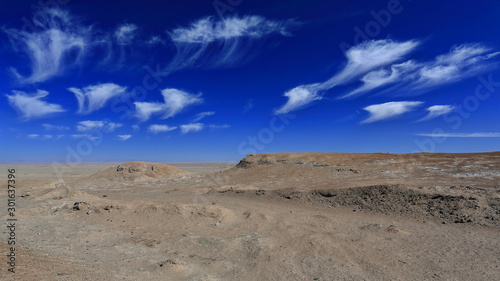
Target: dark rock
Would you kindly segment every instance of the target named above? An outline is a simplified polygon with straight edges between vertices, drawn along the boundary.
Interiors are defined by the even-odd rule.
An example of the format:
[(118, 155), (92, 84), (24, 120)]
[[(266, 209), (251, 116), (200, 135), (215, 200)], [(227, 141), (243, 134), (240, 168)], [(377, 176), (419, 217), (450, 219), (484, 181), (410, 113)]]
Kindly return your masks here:
[(72, 208), (72, 209), (77, 211), (79, 210), (90, 209), (90, 205), (91, 206), (89, 202), (81, 201), (77, 201), (79, 202), (75, 202)]

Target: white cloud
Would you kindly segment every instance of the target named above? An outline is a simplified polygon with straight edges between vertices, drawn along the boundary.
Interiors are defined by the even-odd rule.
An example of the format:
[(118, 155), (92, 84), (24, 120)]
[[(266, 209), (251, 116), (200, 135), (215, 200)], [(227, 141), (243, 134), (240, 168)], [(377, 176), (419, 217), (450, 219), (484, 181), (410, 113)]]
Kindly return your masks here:
[(92, 121), (88, 120), (86, 121), (82, 121), (78, 123), (77, 127), (77, 131), (89, 131), (95, 129), (104, 127), (105, 123), (105, 121)]
[(223, 129), (230, 128), (230, 125), (226, 124), (219, 125), (215, 124), (211, 124), (210, 123), (209, 128), (214, 129)]
[(171, 127), (167, 125), (161, 125), (153, 124), (155, 125), (150, 125), (148, 128), (149, 131), (156, 134), (157, 133), (166, 132), (171, 131), (177, 129), (177, 127)]
[(135, 116), (141, 121), (145, 121), (149, 119), (152, 115), (161, 115), (160, 118), (162, 119), (166, 119), (174, 116), (180, 112), (186, 107), (193, 104), (201, 103), (202, 99), (200, 98), (201, 94), (197, 95), (193, 95), (186, 92), (175, 89), (165, 89), (161, 92), (164, 99), (164, 103), (154, 102), (136, 102), (134, 103), (136, 107)]
[(275, 110), (275, 114), (285, 114), (292, 111), (296, 110), (305, 106), (316, 100), (320, 100), (323, 98), (320, 96), (318, 96), (317, 91), (314, 86), (300, 86), (286, 92), (283, 96), (288, 97), (288, 101), (280, 108), (277, 110)]
[(38, 134), (29, 134), (25, 137), (28, 139), (32, 139), (32, 140), (36, 139), (41, 140), (59, 140), (65, 137), (65, 135), (64, 134), (60, 135), (56, 135), (56, 136), (49, 134), (40, 135)]
[(207, 43), (218, 40), (225, 40), (233, 38), (244, 37), (258, 38), (271, 33), (279, 33), (283, 35), (289, 35), (287, 28), (287, 24), (283, 22), (268, 20), (260, 16), (247, 16), (239, 17), (235, 16), (219, 20), (214, 17), (207, 17), (196, 21), (188, 27), (180, 27), (169, 32), (172, 40), (176, 42), (196, 43), (201, 44)]
[(301, 108), (322, 97), (325, 91), (342, 84), (355, 82), (360, 77), (361, 85), (339, 98), (351, 97), (385, 87), (386, 93), (397, 93), (420, 94), (439, 86), (459, 81), (478, 74), (498, 65), (498, 62), (491, 59), (500, 55), (500, 52), (494, 52), (490, 49), (479, 44), (463, 44), (452, 48), (449, 53), (438, 56), (433, 60), (422, 62), (411, 60), (401, 63), (401, 60), (417, 47), (420, 43), (415, 40), (403, 42), (397, 42), (390, 40), (379, 40), (375, 41), (367, 41), (353, 47), (346, 52), (347, 62), (345, 67), (326, 82), (299, 86), (285, 93), (288, 98), (288, 102), (274, 113), (282, 114)]
[(438, 56), (434, 61), (424, 63), (424, 66), (420, 69), (418, 77), (413, 83), (414, 88), (423, 88), (434, 87), (439, 85), (451, 83), (477, 74), (487, 69), (497, 62), (489, 62), (490, 59), (500, 54), (499, 52), (494, 53), (488, 48), (476, 43), (477, 44), (465, 44), (453, 47), (448, 54)]
[(188, 93), (175, 89), (165, 89), (161, 91), (164, 97), (166, 109), (162, 117), (163, 119), (167, 118), (172, 117), (184, 109), (186, 106), (202, 102), (202, 99), (200, 98), (201, 94), (197, 95), (192, 95)]
[(133, 125), (131, 126), (134, 131), (139, 131), (140, 130), (140, 126), (138, 125)]
[(420, 70), (420, 79), (422, 80), (433, 81), (441, 81), (445, 80), (446, 81), (456, 76), (459, 72), (459, 70), (457, 66), (453, 65), (439, 65), (435, 66), (427, 66)]
[(45, 130), (50, 131), (58, 131), (69, 130), (70, 128), (66, 126), (59, 125), (53, 125), (45, 123), (46, 124), (42, 124), (42, 126)]
[(293, 20), (283, 21), (273, 21), (260, 16), (234, 16), (221, 19), (213, 17), (206, 17), (198, 20), (185, 27), (180, 27), (168, 32), (172, 41), (177, 49), (177, 53), (172, 62), (167, 68), (167, 72), (176, 70), (187, 67), (203, 66), (212, 67), (233, 65), (239, 63), (251, 57), (251, 53), (255, 52), (254, 41), (273, 34), (278, 34), (286, 36), (291, 35), (288, 30), (290, 26), (296, 24)]
[[(411, 60), (403, 63), (391, 65), (389, 69), (383, 68), (375, 70), (370, 72), (365, 75), (360, 79), (362, 83), (362, 86), (339, 98), (345, 98), (357, 95), (358, 94), (369, 91), (382, 86), (387, 85), (394, 83), (400, 82), (405, 79), (408, 79), (410, 75), (409, 72), (417, 70), (420, 66), (418, 64)], [(405, 76), (404, 78), (401, 76)]]
[(109, 99), (126, 93), (126, 87), (122, 87), (113, 83), (104, 83), (85, 87), (81, 89), (72, 87), (67, 89), (74, 93), (78, 101), (79, 108), (77, 113), (84, 114), (88, 114), (104, 107)]
[(45, 140), (54, 139), (54, 136), (52, 135), (47, 134), (43, 135), (35, 134), (31, 134), (27, 135), (27, 138), (30, 139), (36, 139)]
[(328, 90), (335, 86), (352, 81), (352, 79), (357, 77), (374, 69), (401, 60), (418, 46), (420, 42), (413, 40), (402, 42), (398, 42), (386, 39), (384, 40), (376, 40), (366, 41), (349, 49), (346, 53), (347, 60), (347, 65), (337, 74), (324, 83), (319, 84), (318, 89), (323, 90)]
[(77, 131), (79, 131), (84, 132), (93, 130), (98, 129), (108, 132), (111, 132), (118, 128), (122, 126), (122, 125), (123, 124), (106, 121), (92, 121), (88, 120), (86, 121), (82, 121), (78, 123), (77, 127)]
[(401, 101), (399, 102), (387, 102), (387, 103), (371, 105), (364, 108), (363, 109), (369, 112), (370, 116), (365, 120), (361, 123), (369, 123), (388, 119), (396, 117), (411, 111), (422, 104), (424, 102), (416, 101)]
[(95, 140), (100, 139), (96, 136), (94, 136), (87, 134), (74, 134), (70, 136), (75, 139), (82, 139)]
[(109, 122), (105, 127), (106, 130), (110, 132), (111, 132), (120, 127), (122, 127), (122, 124), (118, 123)]
[(253, 108), (254, 106), (254, 104), (253, 99), (249, 99), (245, 105), (244, 108), (244, 112), (246, 112)]
[[(284, 96), (288, 97), (288, 101), (279, 109), (274, 112), (277, 114), (284, 114), (296, 110), (305, 106), (316, 100), (320, 100), (322, 96), (322, 92), (329, 90), (336, 86), (344, 84), (374, 69), (400, 60), (406, 55), (412, 51), (419, 45), (418, 41), (413, 40), (402, 42), (398, 42), (390, 40), (373, 40), (366, 41), (349, 49), (346, 53), (347, 63), (344, 68), (325, 82), (299, 86), (286, 92)], [(387, 73), (376, 73), (377, 75), (372, 74), (372, 76), (378, 76), (377, 80), (382, 76), (387, 76)], [(369, 76), (365, 80), (371, 79), (376, 80)]]
[(449, 53), (437, 56), (433, 61), (417, 62), (412, 60), (401, 64), (395, 64), (377, 69), (367, 74), (361, 79), (362, 85), (341, 98), (349, 97), (378, 88), (385, 87), (392, 84), (391, 92), (399, 92), (404, 91), (415, 94), (419, 94), (439, 86), (459, 81), (478, 74), (498, 64), (499, 63), (490, 60), (500, 54), (500, 52), (493, 52), (489, 49), (479, 44), (464, 44), (452, 48)]
[(193, 120), (192, 122), (196, 122), (199, 121), (208, 116), (211, 116), (215, 114), (215, 112), (213, 111), (210, 111), (206, 112), (202, 112), (196, 115)]
[(438, 56), (435, 60), (437, 64), (453, 64), (458, 62), (462, 62), (476, 56), (481, 55), (485, 53), (490, 51), (490, 49), (483, 46), (477, 43), (471, 44), (464, 44), (452, 47), (448, 54)]
[(183, 135), (192, 132), (196, 132), (200, 131), (204, 128), (204, 124), (200, 123), (192, 123), (183, 125), (180, 126), (181, 130), (181, 134)]
[(31, 95), (21, 91), (12, 91), (13, 95), (6, 95), (8, 99), (9, 103), (13, 108), (17, 110), (22, 120), (26, 121), (35, 118), (40, 118), (48, 116), (55, 113), (65, 112), (61, 105), (48, 103), (42, 99), (46, 97), (50, 94), (46, 91), (41, 90), (37, 90), (36, 94), (31, 94)]
[[(24, 29), (20, 30), (11, 29), (5, 30), (16, 42), (20, 47), (19, 49), (24, 52), (30, 61), (29, 67), (32, 72), (28, 75), (21, 75), (16, 68), (11, 68), (12, 73), (22, 82), (29, 83), (41, 82), (63, 73), (67, 67), (76, 65), (80, 63), (86, 51), (86, 48), (89, 43), (91, 29), (80, 26), (76, 24), (76, 20), (67, 12), (59, 9), (45, 9), (37, 12), (38, 17), (34, 17), (32, 23), (35, 28), (29, 28), (34, 32), (29, 32)], [(43, 22), (38, 19), (44, 18)]]
[(136, 106), (135, 117), (136, 117), (141, 121), (145, 121), (149, 119), (152, 115), (156, 115), (164, 111), (165, 109), (165, 104), (156, 102), (134, 102), (135, 108)]
[(165, 42), (161, 37), (157, 36), (151, 36), (146, 42), (147, 45), (154, 45), (161, 44), (165, 44)]
[(131, 138), (133, 136), (131, 135), (117, 135), (118, 139), (121, 141), (125, 141)]
[(427, 108), (428, 114), (423, 118), (418, 121), (424, 121), (436, 118), (437, 117), (444, 115), (452, 111), (453, 111), (454, 107), (450, 105), (435, 105)]
[(118, 44), (121, 45), (127, 45), (132, 44), (137, 34), (137, 30), (138, 28), (136, 25), (132, 24), (123, 24), (119, 26), (118, 26), (114, 34)]
[(440, 137), (461, 138), (500, 138), (500, 133), (486, 132), (479, 132), (475, 133), (441, 133), (421, 134), (416, 134), (420, 136), (435, 137)]

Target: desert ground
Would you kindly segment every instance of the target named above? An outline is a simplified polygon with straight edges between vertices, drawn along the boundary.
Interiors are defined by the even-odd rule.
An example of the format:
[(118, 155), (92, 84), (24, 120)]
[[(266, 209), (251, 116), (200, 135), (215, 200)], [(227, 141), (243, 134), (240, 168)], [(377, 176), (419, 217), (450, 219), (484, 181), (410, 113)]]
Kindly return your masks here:
[(0, 203), (0, 216), (7, 222), (7, 169), (16, 169), (16, 273), (8, 272), (8, 229), (2, 228), (0, 280), (500, 280), (500, 152), (469, 154), (412, 154), (282, 153), (249, 155), (237, 163), (155, 163), (133, 162), (118, 164), (82, 164), (55, 168), (49, 164), (2, 164), (2, 192)]

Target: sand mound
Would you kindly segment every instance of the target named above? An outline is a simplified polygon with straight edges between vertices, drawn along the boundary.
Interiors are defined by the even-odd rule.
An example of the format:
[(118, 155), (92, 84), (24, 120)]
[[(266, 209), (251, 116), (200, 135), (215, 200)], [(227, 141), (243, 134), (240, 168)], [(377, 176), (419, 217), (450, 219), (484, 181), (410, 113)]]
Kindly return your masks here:
[(38, 193), (35, 193), (36, 197), (36, 199), (41, 200), (58, 200), (63, 199), (72, 198), (77, 194), (79, 193), (74, 190), (74, 189), (63, 184), (60, 184), (53, 187), (42, 189)]
[(189, 172), (164, 164), (141, 162), (127, 162), (114, 167), (109, 168), (91, 175), (88, 179), (93, 180), (118, 181), (146, 181), (155, 179), (168, 178), (177, 175), (188, 174)]
[(57, 181), (52, 183), (36, 187), (31, 188), (31, 190), (21, 195), (21, 197), (26, 197), (29, 199), (40, 201), (47, 201), (49, 202), (53, 200), (65, 200), (78, 198), (82, 197), (89, 198), (96, 198), (95, 196), (79, 190), (67, 185), (61, 181)]

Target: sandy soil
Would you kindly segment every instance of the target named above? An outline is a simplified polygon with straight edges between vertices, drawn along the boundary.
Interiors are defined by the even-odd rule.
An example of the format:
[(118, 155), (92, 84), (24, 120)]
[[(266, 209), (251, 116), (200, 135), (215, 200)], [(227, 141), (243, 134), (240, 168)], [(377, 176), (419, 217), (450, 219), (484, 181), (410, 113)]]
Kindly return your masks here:
[(153, 163), (76, 165), (59, 174), (49, 165), (0, 165), (4, 182), (0, 205), (0, 215), (7, 220), (7, 169), (16, 168), (17, 221), (16, 236), (16, 274), (7, 273), (7, 230), (2, 228), (0, 280), (497, 280), (500, 272), (500, 152), (475, 154), (418, 154), (404, 155), (382, 154), (287, 153), (250, 155), (238, 163), (171, 163), (174, 168)]

